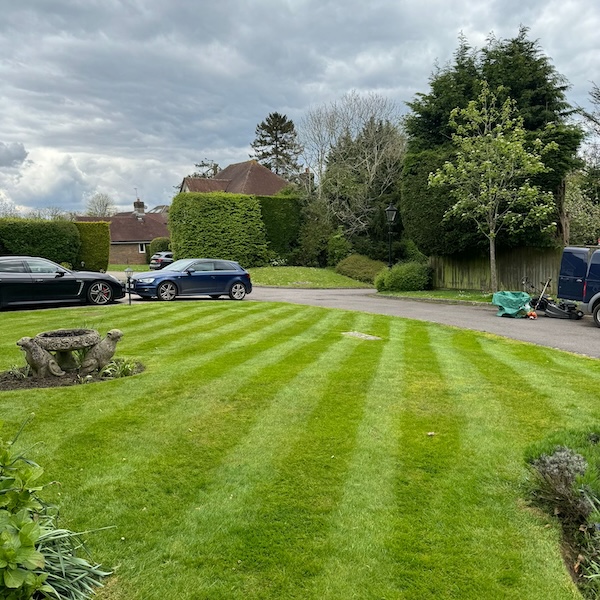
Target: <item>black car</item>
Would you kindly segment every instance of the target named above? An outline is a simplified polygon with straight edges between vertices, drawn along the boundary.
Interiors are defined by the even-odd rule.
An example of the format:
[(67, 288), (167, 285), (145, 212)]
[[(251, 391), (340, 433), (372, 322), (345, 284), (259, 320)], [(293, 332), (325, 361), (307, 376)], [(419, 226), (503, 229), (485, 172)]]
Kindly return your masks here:
[(72, 271), (44, 258), (23, 256), (1, 256), (0, 261), (0, 307), (11, 305), (30, 304), (41, 305), (57, 303), (78, 302), (100, 305), (107, 304), (125, 296), (125, 289), (122, 282), (110, 275), (98, 272)]
[(177, 296), (190, 295), (207, 295), (214, 299), (226, 294), (233, 300), (241, 300), (253, 290), (249, 273), (236, 262), (227, 260), (215, 259), (181, 259), (157, 272), (135, 273), (131, 279), (131, 291), (144, 298), (154, 297), (163, 301), (173, 301)]
[(159, 252), (153, 255), (149, 264), (149, 268), (152, 270), (158, 270), (163, 268), (173, 263), (174, 261), (173, 256), (173, 252), (167, 251), (162, 251), (164, 252)]

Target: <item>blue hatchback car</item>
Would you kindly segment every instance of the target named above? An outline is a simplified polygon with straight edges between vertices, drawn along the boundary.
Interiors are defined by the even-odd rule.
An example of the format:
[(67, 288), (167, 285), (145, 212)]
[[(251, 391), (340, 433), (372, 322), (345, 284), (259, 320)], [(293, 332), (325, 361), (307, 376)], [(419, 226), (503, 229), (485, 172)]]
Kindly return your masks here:
[(156, 298), (163, 301), (172, 301), (178, 296), (184, 296), (207, 295), (214, 299), (227, 294), (232, 300), (242, 300), (252, 289), (250, 274), (237, 263), (233, 261), (216, 259), (180, 259), (158, 271), (152, 271), (134, 274), (131, 279), (131, 292), (145, 298)]

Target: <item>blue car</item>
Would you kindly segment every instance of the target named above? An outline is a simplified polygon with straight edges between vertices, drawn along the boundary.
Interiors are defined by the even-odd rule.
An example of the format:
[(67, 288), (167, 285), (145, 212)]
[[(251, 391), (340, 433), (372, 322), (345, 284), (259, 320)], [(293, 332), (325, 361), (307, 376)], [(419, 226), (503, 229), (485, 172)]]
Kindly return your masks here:
[(253, 290), (249, 273), (234, 261), (215, 259), (180, 259), (160, 270), (134, 274), (130, 281), (132, 292), (144, 298), (156, 298), (163, 301), (172, 301), (178, 296), (186, 296), (207, 295), (214, 299), (226, 294), (233, 300), (241, 300)]

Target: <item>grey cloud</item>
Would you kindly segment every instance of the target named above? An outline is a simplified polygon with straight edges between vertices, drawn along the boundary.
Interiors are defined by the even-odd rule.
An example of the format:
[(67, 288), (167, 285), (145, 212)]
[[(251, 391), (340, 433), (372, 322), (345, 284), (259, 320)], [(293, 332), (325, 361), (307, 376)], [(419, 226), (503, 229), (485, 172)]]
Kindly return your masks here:
[(29, 154), (22, 143), (8, 143), (0, 142), (0, 168), (5, 167), (17, 167), (23, 164)]
[[(207, 3), (178, 0), (29, 0), (5, 5), (0, 26), (0, 126), (5, 144), (19, 144), (30, 149), (52, 149), (55, 154), (44, 174), (48, 185), (31, 186), (27, 177), (0, 187), (21, 202), (44, 202), (62, 192), (72, 205), (84, 191), (105, 185), (118, 203), (127, 204), (135, 186), (150, 204), (167, 202), (178, 179), (192, 170), (194, 163), (206, 157), (223, 165), (247, 159), (256, 125), (275, 109), (298, 122), (309, 107), (335, 100), (350, 90), (382, 92), (401, 105), (426, 89), (436, 60), (441, 64), (451, 59), (461, 30), (472, 44), (480, 47), (492, 30), (499, 38), (516, 35), (520, 22), (531, 26), (531, 35), (554, 60), (556, 68), (572, 82), (571, 100), (585, 105), (593, 73), (600, 8), (583, 0), (566, 3), (555, 0), (492, 0), (483, 4), (462, 0), (456, 2), (376, 0), (370, 2), (321, 0), (223, 0)], [(55, 157), (77, 156), (77, 169)], [(48, 154), (37, 153), (35, 162), (48, 161)], [(5, 164), (5, 149), (0, 146), (0, 164)], [(576, 20), (585, 11), (585, 25)], [(552, 11), (563, 18), (552, 21)]]

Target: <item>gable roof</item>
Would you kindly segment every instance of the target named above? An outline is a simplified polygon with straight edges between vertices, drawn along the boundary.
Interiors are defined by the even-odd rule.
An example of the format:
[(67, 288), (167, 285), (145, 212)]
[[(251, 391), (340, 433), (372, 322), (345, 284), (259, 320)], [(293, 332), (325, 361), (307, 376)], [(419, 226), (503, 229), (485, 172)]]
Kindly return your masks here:
[(254, 160), (233, 164), (218, 172), (215, 178), (185, 177), (180, 187), (180, 191), (195, 192), (210, 192), (221, 191), (229, 193), (270, 196), (276, 194), (288, 185), (287, 181)]
[(158, 237), (170, 237), (167, 225), (168, 213), (148, 213), (140, 214), (135, 212), (118, 213), (111, 217), (94, 217), (78, 216), (75, 220), (87, 222), (102, 221), (109, 222), (110, 226), (110, 234), (111, 244), (118, 243), (148, 243)]

